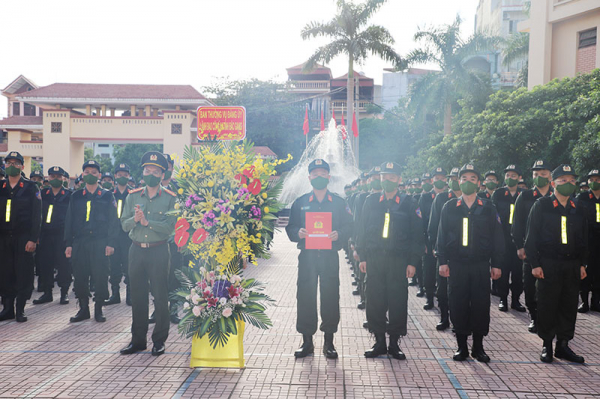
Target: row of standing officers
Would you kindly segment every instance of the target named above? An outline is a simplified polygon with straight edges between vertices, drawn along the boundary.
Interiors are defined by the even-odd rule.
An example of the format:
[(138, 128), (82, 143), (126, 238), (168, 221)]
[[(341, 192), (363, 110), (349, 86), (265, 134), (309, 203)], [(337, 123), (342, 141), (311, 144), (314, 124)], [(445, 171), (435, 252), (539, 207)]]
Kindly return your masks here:
[[(423, 176), (428, 190), (420, 195), (407, 195), (398, 189), (402, 182), (399, 165), (390, 162), (374, 168), (346, 188), (347, 202), (327, 189), (330, 167), (324, 160), (315, 160), (309, 166), (309, 177), (313, 191), (297, 199), (292, 206), (287, 232), (290, 239), (297, 243), (300, 250), (298, 270), (298, 316), (297, 329), (303, 336), (303, 344), (294, 356), (303, 358), (314, 351), (312, 337), (317, 329), (317, 284), (320, 279), (322, 330), (325, 334), (324, 355), (330, 359), (338, 356), (332, 341), (339, 319), (339, 286), (337, 250), (344, 248), (354, 266), (357, 288), (356, 293), (361, 295), (360, 308), (366, 308), (367, 320), (365, 325), (375, 337), (375, 345), (364, 353), (367, 358), (387, 354), (399, 360), (406, 357), (400, 348), (400, 340), (407, 332), (408, 281), (421, 269), (422, 290), (417, 294), (426, 296), (425, 310), (433, 309), (436, 296), (442, 317), (436, 328), (443, 331), (453, 325), (458, 347), (453, 359), (460, 361), (469, 358), (468, 337), (473, 336), (471, 356), (482, 362), (490, 361), (482, 342), (489, 331), (491, 281), (500, 300), (499, 310), (508, 312), (510, 295), (510, 307), (518, 312), (527, 311), (518, 299), (525, 291), (525, 304), (531, 316), (530, 332), (537, 333), (543, 340), (540, 360), (551, 363), (553, 356), (581, 364), (585, 359), (572, 351), (567, 342), (573, 340), (579, 293), (582, 299), (579, 312), (589, 311), (588, 298), (592, 291), (592, 310), (599, 310), (598, 256), (588, 256), (598, 238), (600, 222), (600, 172), (593, 169), (587, 176), (590, 189), (575, 197), (576, 175), (568, 164), (552, 169), (545, 160), (537, 160), (532, 168), (534, 187), (529, 191), (517, 187), (522, 174), (513, 164), (504, 169), (505, 187), (499, 188), (499, 175), (492, 170), (482, 175), (471, 163), (448, 173), (440, 166)], [(306, 250), (306, 212), (332, 212), (332, 250)]]
[[(120, 352), (126, 355), (146, 349), (146, 337), (149, 321), (148, 301), (150, 292), (154, 298), (155, 312), (149, 322), (157, 322), (152, 336), (153, 344), (152, 355), (164, 354), (170, 321), (178, 323), (175, 304), (171, 304), (174, 314), (169, 314), (168, 291), (176, 287), (174, 268), (181, 266), (182, 260), (171, 239), (176, 219), (170, 212), (174, 209), (176, 194), (170, 189), (173, 164), (169, 156), (151, 150), (142, 157), (143, 175), (146, 187), (133, 190), (128, 187), (130, 171), (126, 164), (119, 164), (110, 180), (117, 183), (114, 189), (100, 172), (100, 165), (94, 160), (87, 161), (82, 167), (82, 180), (85, 184), (80, 190), (72, 191), (62, 186), (67, 172), (57, 165), (48, 169), (50, 187), (39, 190), (36, 179), (27, 179), (22, 176), (24, 160), (18, 152), (10, 152), (5, 159), (6, 180), (0, 181), (0, 291), (3, 307), (0, 313), (0, 321), (14, 319), (18, 322), (26, 322), (25, 307), (33, 292), (35, 267), (39, 276), (38, 285), (43, 294), (34, 304), (52, 302), (52, 290), (56, 281), (61, 290), (60, 304), (69, 304), (68, 293), (71, 282), (78, 302), (78, 313), (69, 321), (78, 322), (91, 318), (90, 306), (91, 286), (94, 292), (94, 320), (104, 322), (103, 306), (120, 302), (120, 283), (125, 275), (127, 303), (132, 305), (132, 342)], [(112, 289), (110, 298), (108, 287), (109, 281)]]

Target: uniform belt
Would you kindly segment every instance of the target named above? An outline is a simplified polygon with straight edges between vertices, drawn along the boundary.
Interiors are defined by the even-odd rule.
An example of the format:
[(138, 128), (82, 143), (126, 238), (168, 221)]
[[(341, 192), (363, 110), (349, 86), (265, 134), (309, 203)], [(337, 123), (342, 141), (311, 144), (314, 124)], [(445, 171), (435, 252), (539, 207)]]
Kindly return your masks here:
[(132, 241), (133, 244), (139, 247), (146, 249), (162, 245), (167, 243), (167, 241), (165, 240), (163, 241), (156, 242), (150, 243), (143, 243), (135, 241)]

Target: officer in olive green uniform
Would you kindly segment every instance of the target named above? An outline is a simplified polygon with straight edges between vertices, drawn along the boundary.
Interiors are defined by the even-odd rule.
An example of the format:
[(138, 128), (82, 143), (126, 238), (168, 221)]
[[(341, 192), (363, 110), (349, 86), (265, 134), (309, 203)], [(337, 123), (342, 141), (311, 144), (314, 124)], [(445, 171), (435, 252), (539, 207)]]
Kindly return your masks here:
[(132, 241), (129, 253), (129, 282), (130, 286), (133, 318), (132, 323), (132, 339), (129, 345), (121, 350), (121, 354), (131, 354), (146, 349), (146, 337), (148, 329), (149, 298), (149, 289), (154, 298), (156, 324), (152, 336), (153, 345), (152, 352), (154, 356), (162, 355), (165, 350), (165, 342), (168, 337), (169, 329), (168, 288), (169, 264), (169, 250), (168, 239), (173, 234), (177, 216), (167, 214), (174, 209), (177, 194), (160, 186), (168, 166), (166, 158), (160, 152), (149, 151), (142, 158), (143, 176), (147, 186), (131, 191), (127, 197), (121, 219), (121, 225)]
[[(585, 205), (588, 211), (589, 237), (589, 252), (587, 272), (587, 277), (582, 281), (580, 294), (582, 302), (578, 310), (581, 313), (585, 313), (589, 310), (600, 312), (600, 210), (600, 169), (592, 169), (587, 176), (589, 190), (581, 193), (577, 197), (580, 202)], [(589, 303), (589, 295), (591, 291), (591, 306)]]
[(463, 362), (468, 356), (467, 338), (472, 332), (473, 336), (472, 356), (479, 361), (487, 363), (490, 359), (483, 349), (483, 337), (489, 333), (490, 311), (490, 274), (493, 279), (499, 278), (501, 273), (500, 268), (504, 247), (502, 227), (495, 207), (491, 201), (477, 197), (476, 192), (480, 183), (480, 176), (473, 164), (465, 164), (459, 172), (460, 189), (462, 193), (461, 197), (448, 201), (442, 209), (437, 241), (437, 249), (440, 266), (439, 271), (441, 276), (448, 277), (450, 314), (456, 333), (458, 349), (452, 359)]
[[(406, 358), (399, 345), (400, 337), (407, 334), (408, 279), (415, 275), (415, 265), (419, 262), (424, 250), (423, 235), (423, 226), (417, 202), (409, 196), (398, 193), (398, 184), (400, 180), (400, 165), (390, 162), (381, 164), (381, 181), (384, 192), (371, 194), (365, 202), (358, 236), (357, 251), (361, 260), (360, 267), (362, 271), (367, 273), (367, 318), (369, 330), (375, 335), (376, 342), (372, 349), (365, 351), (365, 357), (372, 358), (388, 353), (394, 358), (402, 360)], [(390, 333), (389, 346), (386, 346), (386, 332)], [(386, 312), (389, 317), (389, 325), (386, 329)]]
[[(320, 306), (322, 322), (319, 329), (325, 333), (323, 352), (327, 358), (336, 359), (338, 355), (333, 343), (334, 333), (337, 332), (340, 317), (339, 302), (339, 263), (338, 252), (347, 241), (352, 231), (352, 215), (350, 209), (343, 198), (327, 190), (330, 168), (329, 164), (320, 158), (309, 163), (308, 169), (310, 182), (313, 187), (313, 191), (299, 197), (292, 204), (289, 221), (286, 232), (291, 242), (297, 242), (300, 253), (298, 260), (297, 303), (297, 331), (303, 335), (303, 346), (295, 352), (295, 357), (302, 358), (314, 352), (314, 347), (312, 337), (317, 330), (318, 321), (317, 306), (317, 287), (320, 282)], [(327, 236), (331, 241), (331, 249), (306, 249), (306, 240), (311, 235), (306, 220), (307, 213), (331, 213), (331, 233)]]
[(0, 260), (0, 296), (2, 296), (4, 308), (0, 315), (0, 321), (16, 318), (17, 322), (23, 322), (27, 321), (24, 311), (26, 301), (30, 299), (33, 290), (34, 274), (34, 254), (39, 237), (41, 221), (41, 199), (39, 191), (35, 183), (22, 177), (23, 157), (17, 152), (10, 152), (5, 158), (7, 179), (0, 186)]
[(576, 176), (571, 166), (563, 164), (556, 168), (552, 173), (554, 192), (552, 196), (538, 199), (534, 204), (529, 215), (526, 238), (524, 248), (532, 268), (532, 273), (536, 279), (538, 336), (543, 339), (543, 348), (539, 359), (548, 363), (553, 361), (552, 350), (553, 338), (557, 337), (555, 357), (582, 364), (585, 358), (574, 353), (568, 346), (568, 341), (574, 337), (579, 291), (581, 280), (585, 278), (588, 255), (588, 224), (585, 206), (572, 196), (576, 189)]
[(80, 309), (76, 315), (69, 320), (73, 322), (79, 322), (90, 318), (89, 304), (90, 286), (90, 278), (95, 288), (95, 306), (94, 317), (97, 322), (107, 321), (102, 312), (102, 307), (108, 296), (109, 256), (113, 255), (118, 237), (118, 224), (116, 204), (112, 192), (100, 187), (98, 183), (100, 176), (100, 166), (95, 160), (90, 160), (83, 164), (83, 180), (86, 186), (81, 190), (72, 193), (66, 217), (65, 224), (66, 257), (72, 259), (75, 294), (79, 301)]
[[(129, 282), (127, 273), (128, 269), (128, 263), (129, 249), (131, 245), (131, 240), (128, 235), (121, 227), (119, 222), (119, 237), (115, 249), (115, 254), (111, 257), (110, 286), (111, 284), (112, 295), (106, 303), (106, 305), (117, 304), (121, 302), (120, 289), (120, 284), (123, 277), (125, 277), (126, 291), (126, 303), (131, 306)], [(122, 215), (126, 200), (130, 190), (127, 185), (130, 177), (130, 168), (126, 163), (116, 165), (115, 172), (116, 187), (112, 190), (117, 204), (117, 217), (120, 221)]]
[(529, 312), (531, 321), (528, 330), (533, 333), (537, 333), (537, 304), (535, 296), (535, 279), (531, 272), (531, 265), (525, 253), (524, 246), (528, 216), (533, 205), (539, 198), (552, 195), (552, 190), (550, 186), (551, 174), (551, 169), (547, 162), (541, 159), (535, 161), (532, 168), (533, 174), (534, 189), (523, 191), (518, 197), (515, 203), (514, 214), (514, 219), (511, 231), (513, 242), (517, 250), (517, 254), (519, 258), (523, 263), (523, 287), (525, 299), (525, 304)]
[(35, 258), (39, 260), (39, 286), (43, 288), (44, 293), (41, 297), (33, 301), (34, 305), (53, 301), (52, 292), (55, 280), (54, 269), (58, 271), (56, 279), (61, 290), (60, 304), (69, 304), (68, 292), (72, 279), (72, 273), (69, 261), (65, 255), (64, 232), (66, 216), (72, 192), (63, 187), (62, 183), (65, 172), (61, 167), (55, 166), (48, 169), (49, 180), (51, 187), (41, 191), (42, 203), (42, 224), (39, 245)]

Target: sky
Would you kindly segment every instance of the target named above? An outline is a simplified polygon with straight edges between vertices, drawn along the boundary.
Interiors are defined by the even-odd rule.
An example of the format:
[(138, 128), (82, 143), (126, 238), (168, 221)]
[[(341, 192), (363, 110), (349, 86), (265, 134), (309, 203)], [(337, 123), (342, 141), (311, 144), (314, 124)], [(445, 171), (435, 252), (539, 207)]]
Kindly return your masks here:
[[(327, 43), (326, 39), (301, 40), (300, 31), (310, 21), (329, 21), (336, 12), (336, 2), (332, 0), (206, 0), (155, 2), (132, 0), (124, 1), (103, 0), (99, 2), (30, 0), (25, 1), (0, 1), (0, 90), (22, 74), (40, 86), (58, 83), (190, 84), (202, 93), (202, 87), (216, 82), (219, 78), (246, 79), (250, 78), (283, 80), (287, 78), (285, 69), (302, 63), (321, 45)], [(473, 33), (474, 17), (479, 0), (388, 0), (370, 22), (387, 28), (395, 39), (395, 50), (402, 55), (417, 47), (412, 38), (419, 29), (451, 23), (458, 13), (463, 20), (463, 33), (465, 37)], [(381, 84), (383, 68), (392, 66), (373, 55), (364, 65), (354, 67)], [(347, 60), (340, 56), (329, 64), (335, 78), (347, 73)], [(7, 116), (6, 98), (0, 99), (0, 118)]]

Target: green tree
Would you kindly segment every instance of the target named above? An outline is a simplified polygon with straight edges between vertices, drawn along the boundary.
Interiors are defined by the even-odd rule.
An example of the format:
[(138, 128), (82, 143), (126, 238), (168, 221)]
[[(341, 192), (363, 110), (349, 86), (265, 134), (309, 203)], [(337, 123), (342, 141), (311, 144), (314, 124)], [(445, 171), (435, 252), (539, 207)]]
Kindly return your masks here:
[[(163, 152), (163, 145), (159, 144), (127, 144), (122, 146), (115, 146), (114, 153), (115, 166), (121, 163), (125, 163), (130, 167), (131, 175), (136, 181), (136, 182), (140, 180), (142, 176), (141, 159), (144, 153), (151, 151), (156, 151)], [(114, 172), (114, 168), (111, 168), (110, 172)]]
[(502, 51), (503, 58), (502, 63), (504, 66), (508, 67), (516, 61), (525, 60), (520, 70), (519, 70), (516, 82), (516, 87), (527, 87), (528, 79), (528, 62), (527, 60), (529, 52), (529, 33), (523, 33), (519, 32), (511, 35), (504, 43), (504, 47)]
[[(209, 95), (214, 103), (218, 105), (237, 105), (246, 107), (246, 122), (247, 138), (257, 146), (267, 146), (281, 158), (285, 158), (290, 153), (295, 159), (299, 159), (305, 147), (305, 139), (302, 132), (305, 105), (303, 101), (298, 101), (297, 97), (289, 93), (285, 84), (272, 81), (263, 81), (256, 79), (231, 81), (226, 79), (221, 79), (217, 83), (203, 88), (203, 92)], [(282, 165), (281, 170), (287, 170), (293, 166), (293, 161)]]
[(347, 101), (347, 119), (350, 124), (354, 110), (354, 63), (362, 64), (366, 59), (369, 53), (391, 62), (398, 68), (403, 68), (404, 64), (401, 58), (392, 47), (395, 42), (389, 31), (384, 27), (377, 25), (367, 25), (374, 14), (387, 0), (368, 0), (364, 3), (358, 4), (345, 0), (337, 0), (337, 13), (329, 22), (318, 22), (314, 21), (307, 24), (301, 32), (301, 37), (305, 40), (316, 37), (330, 37), (331, 42), (318, 48), (305, 64), (304, 69), (309, 72), (320, 62), (327, 64), (334, 58), (341, 55), (348, 56)]
[(102, 173), (107, 172), (112, 172), (113, 166), (111, 159), (107, 157), (102, 157), (99, 155), (94, 156), (93, 148), (84, 148), (84, 162), (86, 162), (93, 159), (100, 164), (101, 170)]
[(406, 61), (409, 65), (433, 63), (442, 70), (437, 73), (431, 73), (411, 85), (409, 106), (418, 115), (424, 113), (431, 113), (443, 116), (444, 134), (449, 136), (452, 132), (452, 126), (453, 108), (458, 109), (458, 102), (460, 98), (476, 95), (486, 97), (490, 93), (489, 76), (467, 68), (465, 64), (469, 57), (494, 48), (500, 39), (477, 33), (466, 40), (461, 39), (460, 30), (461, 19), (457, 16), (453, 24), (418, 31), (414, 37), (415, 41), (423, 43), (423, 47), (412, 51), (406, 57)]
[(31, 164), (31, 172), (40, 171), (44, 172), (42, 169), (41, 165), (37, 161), (32, 159)]

